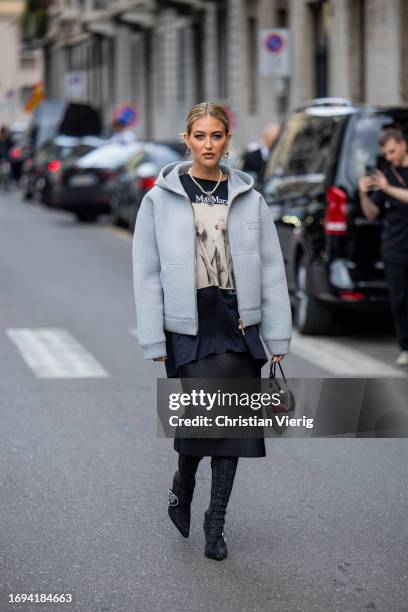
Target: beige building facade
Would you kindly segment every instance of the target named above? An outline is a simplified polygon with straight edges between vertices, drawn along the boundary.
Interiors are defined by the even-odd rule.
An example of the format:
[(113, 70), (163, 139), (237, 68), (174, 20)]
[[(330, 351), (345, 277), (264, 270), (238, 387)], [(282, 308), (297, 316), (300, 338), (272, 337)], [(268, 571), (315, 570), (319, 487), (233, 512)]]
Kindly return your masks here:
[[(120, 102), (135, 105), (138, 112), (137, 131), (141, 138), (176, 139), (184, 127), (184, 118), (191, 105), (202, 100), (218, 101), (228, 107), (235, 126), (235, 143), (239, 147), (258, 139), (264, 125), (273, 120), (282, 120), (288, 111), (308, 99), (331, 95), (349, 98), (356, 103), (395, 105), (408, 102), (408, 75), (404, 60), (408, 9), (406, 0), (139, 0), (54, 0), (49, 11), (49, 29), (43, 44), (47, 95), (75, 97), (94, 104), (102, 110), (106, 124), (110, 122), (113, 110)], [(261, 31), (273, 34), (276, 29), (285, 35), (287, 68), (283, 71), (272, 62), (265, 67), (261, 58)], [(74, 79), (80, 86), (73, 89), (69, 84)]]
[(43, 79), (43, 55), (40, 49), (30, 49), (21, 45), (20, 19), (24, 6), (23, 0), (0, 0), (0, 124), (11, 125), (15, 122), (29, 120), (29, 115), (24, 109), (25, 104), (32, 94), (32, 87)]

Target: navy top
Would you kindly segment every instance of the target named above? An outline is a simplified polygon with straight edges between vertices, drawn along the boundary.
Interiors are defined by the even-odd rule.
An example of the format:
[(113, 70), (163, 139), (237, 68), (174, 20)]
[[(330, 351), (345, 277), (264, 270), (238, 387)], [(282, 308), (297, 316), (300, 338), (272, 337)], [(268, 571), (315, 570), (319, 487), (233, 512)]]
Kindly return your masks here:
[[(369, 194), (372, 201), (380, 210), (383, 221), (383, 227), (381, 245), (381, 253), (383, 261), (393, 263), (406, 265), (408, 262), (408, 204), (402, 202), (392, 196), (387, 195), (381, 190), (377, 190)], [(397, 175), (389, 168), (385, 173), (390, 184), (397, 187), (408, 187), (408, 167), (396, 167)], [(404, 181), (402, 184), (398, 178), (398, 173)]]
[[(204, 357), (214, 354), (220, 354), (228, 351), (239, 352), (248, 352), (263, 365), (268, 361), (263, 345), (260, 338), (258, 325), (253, 325), (245, 328), (245, 335), (239, 329), (239, 316), (236, 289), (211, 285), (197, 289), (197, 303), (199, 327), (198, 334), (194, 336), (172, 332), (165, 330), (167, 358), (165, 364), (168, 377), (176, 377), (178, 367)], [(187, 174), (183, 174), (179, 178), (191, 202), (204, 206), (208, 206), (202, 193)], [(228, 180), (223, 180), (213, 195), (213, 206), (225, 208), (228, 204)], [(212, 181), (201, 179), (196, 179), (205, 190), (212, 191), (218, 181)], [(221, 210), (221, 214), (225, 214), (225, 210)]]

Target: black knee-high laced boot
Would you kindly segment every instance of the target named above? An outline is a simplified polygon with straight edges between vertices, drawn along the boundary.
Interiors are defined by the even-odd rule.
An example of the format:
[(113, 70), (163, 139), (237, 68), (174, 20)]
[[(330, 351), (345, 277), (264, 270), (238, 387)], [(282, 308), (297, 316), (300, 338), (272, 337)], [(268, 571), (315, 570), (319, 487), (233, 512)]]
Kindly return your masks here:
[(204, 530), (206, 539), (205, 550), (205, 556), (217, 560), (221, 560), (225, 558), (228, 552), (223, 530), (227, 506), (230, 497), (238, 463), (238, 457), (228, 457), (212, 456), (211, 461), (212, 476), (211, 497), (209, 508), (205, 511)]
[(179, 454), (178, 469), (174, 475), (172, 488), (168, 490), (169, 497), (168, 502), (168, 513), (171, 520), (180, 532), (185, 538), (189, 537), (191, 510), (191, 505), (195, 484), (195, 476), (199, 463), (202, 458), (201, 456), (192, 456)]

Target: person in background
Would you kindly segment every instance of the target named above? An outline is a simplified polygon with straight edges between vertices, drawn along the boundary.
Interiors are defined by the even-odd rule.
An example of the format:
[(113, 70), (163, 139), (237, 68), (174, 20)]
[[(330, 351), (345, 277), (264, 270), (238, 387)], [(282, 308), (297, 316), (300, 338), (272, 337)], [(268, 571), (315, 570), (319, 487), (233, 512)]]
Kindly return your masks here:
[(379, 142), (383, 155), (390, 165), (384, 174), (377, 170), (373, 175), (361, 177), (359, 184), (360, 200), (364, 215), (371, 220), (381, 217), (383, 224), (383, 229), (381, 241), (381, 253), (385, 268), (385, 274), (389, 289), (391, 306), (396, 333), (401, 350), (395, 364), (402, 366), (408, 366), (408, 159), (407, 144), (400, 129), (396, 127), (388, 127), (383, 129), (380, 135)]
[(3, 124), (0, 129), (0, 160), (8, 159), (8, 155), (10, 150), (12, 146), (12, 142), (8, 128)]
[(256, 175), (257, 179), (256, 180), (257, 183), (262, 183), (266, 167), (267, 162), (269, 158), (271, 150), (278, 138), (280, 133), (280, 125), (276, 121), (266, 126), (262, 134), (262, 138), (261, 143), (254, 146), (250, 146), (244, 154), (242, 159), (241, 170)]

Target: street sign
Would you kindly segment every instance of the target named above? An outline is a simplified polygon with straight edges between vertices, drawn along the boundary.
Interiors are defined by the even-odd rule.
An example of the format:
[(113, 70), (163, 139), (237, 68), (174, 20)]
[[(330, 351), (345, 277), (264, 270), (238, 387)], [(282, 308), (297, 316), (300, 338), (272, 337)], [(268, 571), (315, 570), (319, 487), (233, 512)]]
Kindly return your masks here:
[(65, 93), (67, 98), (72, 99), (86, 99), (86, 75), (85, 71), (72, 71), (65, 74)]
[(277, 76), (286, 77), (290, 75), (289, 31), (285, 28), (276, 28), (274, 29), (260, 29), (258, 36), (258, 46), (259, 74), (262, 76)]
[(128, 127), (134, 126), (138, 123), (140, 114), (137, 107), (135, 105), (127, 104), (120, 104), (114, 109), (113, 116), (114, 121), (119, 121)]
[(33, 86), (32, 90), (32, 94), (25, 104), (24, 110), (27, 112), (32, 112), (44, 99), (44, 93), (42, 83), (38, 83)]

